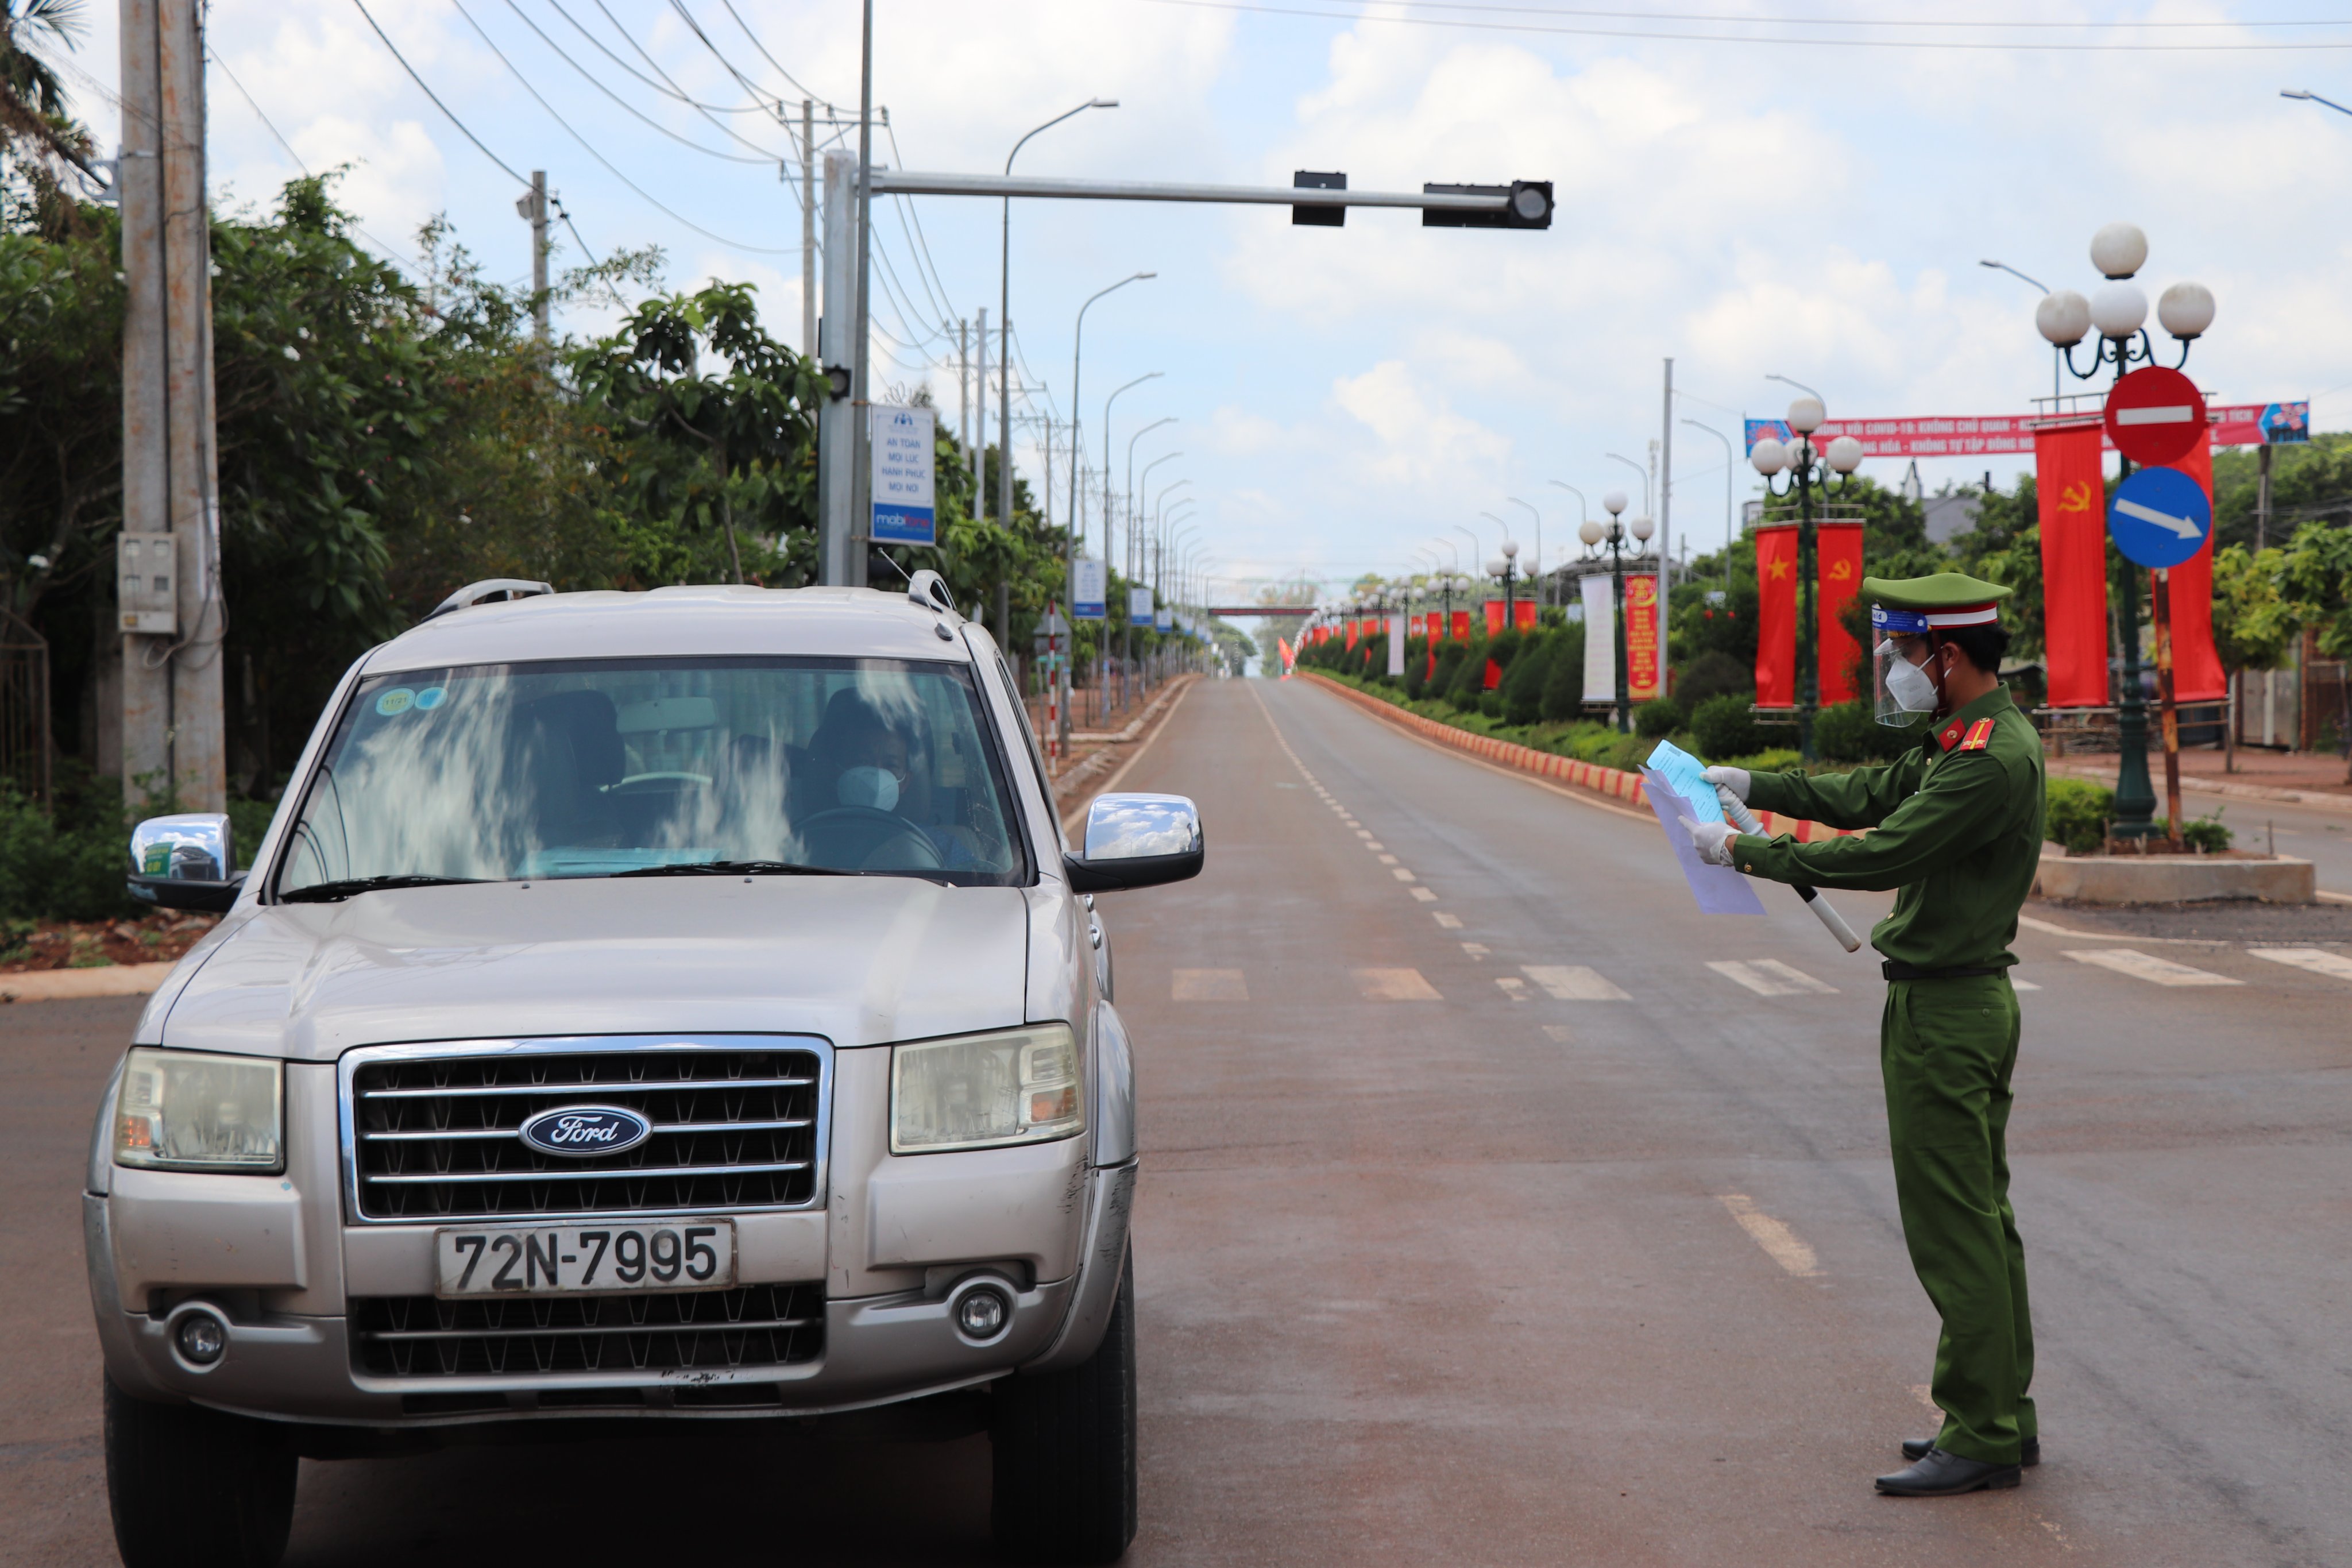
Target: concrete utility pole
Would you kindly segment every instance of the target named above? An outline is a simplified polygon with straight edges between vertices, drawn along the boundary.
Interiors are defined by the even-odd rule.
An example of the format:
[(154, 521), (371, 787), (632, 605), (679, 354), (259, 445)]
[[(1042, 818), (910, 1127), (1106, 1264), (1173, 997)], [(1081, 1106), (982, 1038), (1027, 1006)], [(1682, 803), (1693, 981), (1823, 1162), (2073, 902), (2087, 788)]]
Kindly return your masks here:
[(960, 319), (958, 322), (959, 346), (959, 427), (960, 442), (968, 452), (970, 445), (971, 384), (970, 321)]
[(856, 160), (845, 154), (828, 153), (824, 162), (824, 310), (820, 324), (821, 359), (829, 382), (828, 396), (819, 412), (819, 555), (817, 583), (825, 585), (851, 585), (852, 533), (856, 494), (853, 469), (856, 455), (850, 363), (856, 313), (854, 300), (858, 253), (853, 231)]
[(873, 68), (873, 0), (864, 0), (861, 47), (861, 91), (856, 175), (856, 258), (853, 283), (855, 315), (851, 393), (853, 409), (850, 483), (854, 528), (846, 543), (845, 585), (865, 586), (866, 580), (871, 511), (868, 451), (872, 395), (870, 376), (870, 200), (872, 188)]
[(124, 800), (134, 813), (150, 798), (173, 797), (181, 810), (224, 811), (226, 787), (220, 644), (226, 626), (218, 581), (219, 551), (200, 0), (121, 0), (122, 257), (126, 294), (123, 359), (123, 530), (119, 547), (120, 626), (122, 631), (121, 760)]
[(1661, 478), (1658, 493), (1657, 537), (1660, 560), (1659, 612), (1663, 629), (1671, 583), (1670, 521), (1672, 484), (1672, 433), (1675, 424), (1673, 377), (1674, 359), (1670, 356), (1664, 360), (1660, 467)]
[(817, 277), (815, 226), (816, 190), (814, 184), (814, 165), (813, 101), (804, 98), (802, 106), (801, 147), (802, 245), (803, 268), (802, 283), (803, 354), (813, 357), (819, 353), (816, 321)]
[(970, 451), (973, 485), (973, 521), (983, 523), (989, 515), (984, 454), (987, 432), (986, 405), (988, 375), (988, 319), (986, 307), (979, 307), (977, 313), (978, 329), (976, 333), (978, 373), (976, 384), (974, 442)]
[(517, 213), (530, 222), (531, 229), (531, 267), (533, 299), (534, 338), (543, 347), (551, 338), (548, 264), (549, 256), (547, 237), (549, 207), (545, 170), (533, 170), (529, 192), (516, 201)]

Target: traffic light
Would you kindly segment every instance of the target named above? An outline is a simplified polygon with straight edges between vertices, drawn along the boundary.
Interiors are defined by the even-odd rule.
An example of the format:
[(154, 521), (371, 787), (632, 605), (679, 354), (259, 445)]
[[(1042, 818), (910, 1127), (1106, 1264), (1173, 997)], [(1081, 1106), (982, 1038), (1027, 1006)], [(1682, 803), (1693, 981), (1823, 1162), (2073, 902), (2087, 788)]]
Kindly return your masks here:
[(1508, 196), (1505, 208), (1496, 211), (1423, 210), (1423, 226), (1489, 227), (1520, 229), (1548, 229), (1551, 224), (1553, 206), (1553, 183), (1547, 181), (1516, 181), (1507, 185), (1424, 183), (1424, 195), (1458, 195)]

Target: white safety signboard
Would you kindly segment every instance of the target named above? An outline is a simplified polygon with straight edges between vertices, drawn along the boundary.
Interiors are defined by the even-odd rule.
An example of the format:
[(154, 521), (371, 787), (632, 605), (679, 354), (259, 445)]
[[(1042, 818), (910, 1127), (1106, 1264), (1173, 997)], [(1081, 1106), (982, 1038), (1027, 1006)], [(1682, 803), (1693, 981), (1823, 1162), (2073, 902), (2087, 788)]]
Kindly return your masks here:
[(871, 538), (877, 542), (929, 546), (936, 544), (934, 458), (934, 411), (929, 408), (877, 405), (871, 409)]
[(1128, 619), (1130, 624), (1150, 626), (1153, 621), (1155, 607), (1153, 591), (1148, 587), (1130, 587)]
[(1072, 565), (1071, 614), (1073, 620), (1105, 620), (1107, 616), (1108, 576), (1106, 562), (1092, 558), (1080, 558)]

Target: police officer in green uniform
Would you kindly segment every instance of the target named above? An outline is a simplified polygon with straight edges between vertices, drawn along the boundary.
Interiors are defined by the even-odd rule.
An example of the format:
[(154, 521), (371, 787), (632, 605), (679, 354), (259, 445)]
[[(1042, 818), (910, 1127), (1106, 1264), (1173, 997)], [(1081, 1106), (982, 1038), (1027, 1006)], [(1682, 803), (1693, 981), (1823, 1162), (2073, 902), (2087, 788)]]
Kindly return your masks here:
[(2022, 1251), (2010, 1201), (2005, 1141), (2021, 1021), (2009, 972), (2018, 914), (2034, 879), (2042, 835), (2043, 762), (2040, 736), (1997, 677), (2008, 638), (1996, 606), (2011, 590), (1953, 573), (1906, 580), (1864, 579), (1873, 609), (1876, 701), (1880, 721), (1903, 725), (1933, 715), (1917, 745), (1890, 763), (1823, 777), (1710, 767), (1708, 779), (1750, 805), (1866, 833), (1808, 843), (1744, 835), (1724, 824), (1690, 824), (1702, 857), (1758, 877), (1827, 889), (1898, 889), (1893, 912), (1872, 931), (1888, 986), (1882, 1019), (1882, 1065), (1901, 1219), (1915, 1269), (1942, 1321), (1931, 1393), (1947, 1417), (1937, 1436), (1903, 1443), (1909, 1467), (1876, 1479), (1882, 1493), (1934, 1497), (2015, 1485), (2040, 1454), (2031, 1385), (2032, 1344)]

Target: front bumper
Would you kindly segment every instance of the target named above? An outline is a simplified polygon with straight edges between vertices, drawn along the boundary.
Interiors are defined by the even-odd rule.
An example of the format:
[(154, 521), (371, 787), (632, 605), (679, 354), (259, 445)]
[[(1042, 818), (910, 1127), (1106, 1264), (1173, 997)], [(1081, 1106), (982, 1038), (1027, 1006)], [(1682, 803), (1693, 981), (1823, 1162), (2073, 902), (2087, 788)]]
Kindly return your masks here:
[[(83, 1221), (92, 1296), (109, 1375), (128, 1393), (152, 1399), (183, 1400), (271, 1419), (390, 1427), (583, 1416), (719, 1417), (824, 1414), (922, 1397), (1023, 1372), (1055, 1370), (1086, 1360), (1099, 1342), (1125, 1259), (1135, 1165), (1113, 1169), (1087, 1169), (1078, 1267), (1062, 1279), (1025, 1284), (1016, 1269), (978, 1265), (930, 1268), (923, 1287), (869, 1296), (828, 1298), (824, 1304), (824, 1351), (814, 1360), (781, 1365), (488, 1376), (382, 1377), (357, 1369), (347, 1317), (271, 1310), (268, 1293), (242, 1289), (171, 1292), (146, 1310), (120, 1299), (110, 1197), (85, 1194)], [(1008, 1327), (990, 1343), (976, 1346), (960, 1335), (950, 1317), (952, 1289), (976, 1272), (992, 1275), (1013, 1305)], [(227, 1350), (213, 1366), (196, 1368), (174, 1352), (173, 1328), (191, 1309), (209, 1310), (227, 1324)]]

